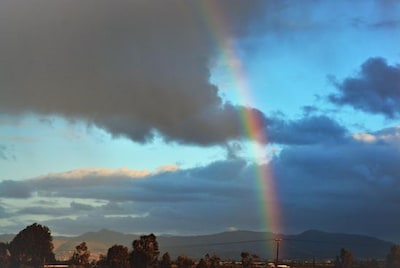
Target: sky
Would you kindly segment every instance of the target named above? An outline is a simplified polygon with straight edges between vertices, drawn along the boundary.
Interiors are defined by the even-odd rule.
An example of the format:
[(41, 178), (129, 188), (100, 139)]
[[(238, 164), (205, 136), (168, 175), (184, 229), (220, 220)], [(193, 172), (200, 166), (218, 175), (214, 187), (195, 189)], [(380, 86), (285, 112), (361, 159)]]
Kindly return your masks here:
[(354, 233), (372, 236), (400, 243), (400, 90), (400, 3), (396, 1), (257, 1), (224, 0), (220, 1), (145, 0), (119, 1), (4, 0), (0, 2), (0, 200), (0, 233), (16, 233), (34, 222), (48, 226), (54, 235), (75, 235), (106, 228), (126, 233), (189, 234), (207, 234), (235, 230), (248, 230), (295, 234), (311, 229), (340, 233)]

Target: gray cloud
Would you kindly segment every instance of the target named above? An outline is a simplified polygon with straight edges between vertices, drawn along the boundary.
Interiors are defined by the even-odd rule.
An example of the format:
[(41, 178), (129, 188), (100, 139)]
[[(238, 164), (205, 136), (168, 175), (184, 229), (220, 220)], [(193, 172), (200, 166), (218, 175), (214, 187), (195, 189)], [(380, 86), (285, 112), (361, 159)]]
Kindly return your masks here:
[(60, 207), (34, 206), (28, 206), (16, 212), (17, 215), (24, 215), (22, 216), (33, 215), (35, 216), (40, 215), (62, 216), (63, 216), (72, 214), (72, 210), (70, 208), (66, 207)]
[(340, 229), (349, 232), (371, 234), (398, 242), (400, 238), (393, 223), (400, 224), (400, 218), (395, 211), (399, 200), (400, 170), (398, 164), (400, 160), (399, 147), (395, 145), (399, 140), (399, 128), (391, 128), (381, 132), (369, 133), (368, 139), (363, 139), (364, 135), (358, 135), (351, 143), (341, 144), (327, 147), (319, 144), (304, 146), (293, 146), (284, 150), (273, 161), (274, 172), (278, 181), (285, 222), (296, 222), (294, 231), (300, 231), (309, 228), (318, 228), (333, 231)]
[[(95, 199), (114, 201), (159, 202), (175, 202), (207, 199), (216, 200), (223, 198), (230, 198), (238, 193), (247, 189), (242, 187), (242, 181), (248, 179), (248, 167), (245, 161), (238, 159), (228, 161), (217, 162), (204, 167), (172, 171), (162, 171), (154, 173), (124, 169), (117, 170), (97, 169), (85, 169), (61, 173), (51, 174), (32, 179), (20, 181), (7, 180), (1, 182), (0, 197), (25, 198), (36, 195), (40, 197), (55, 198), (61, 197)], [(71, 208), (80, 209), (90, 209), (77, 202), (71, 202)]]
[(359, 75), (356, 77), (349, 77), (340, 82), (334, 81), (335, 86), (339, 92), (338, 94), (332, 94), (328, 97), (330, 101), (338, 105), (350, 105), (356, 109), (375, 114), (381, 114), (389, 118), (395, 118), (399, 116), (400, 112), (400, 65), (389, 65), (383, 58), (370, 58), (361, 65), (361, 69)]
[(10, 212), (9, 214), (4, 207), (0, 205), (0, 219), (9, 217), (10, 216)]
[[(138, 142), (146, 142), (159, 133), (167, 140), (187, 143), (208, 145), (242, 137), (238, 113), (247, 108), (224, 103), (219, 96), (218, 89), (209, 82), (210, 68), (218, 45), (207, 25), (207, 19), (201, 8), (209, 6), (212, 2), (186, 3), (175, 1), (120, 1), (116, 2), (102, 1), (39, 1), (34, 3), (23, 1), (1, 1), (0, 14), (3, 20), (0, 31), (4, 41), (0, 44), (1, 61), (0, 68), (0, 112), (4, 114), (22, 114), (31, 112), (42, 115), (58, 115), (74, 119), (80, 119), (105, 129), (116, 136), (126, 136)], [(224, 11), (227, 29), (221, 29), (227, 38), (244, 36), (252, 29), (251, 22), (266, 10), (264, 1), (245, 2), (241, 1), (219, 1), (220, 9)]]
[[(244, 111), (262, 114), (259, 110), (223, 102), (217, 87), (210, 83), (210, 69), (217, 56), (220, 40), (237, 39), (269, 34), (279, 38), (289, 33), (319, 30), (333, 22), (318, 17), (314, 10), (342, 12), (342, 4), (327, 6), (310, 2), (289, 4), (285, 1), (220, 1), (216, 3), (207, 0), (194, 3), (148, 1), (84, 1), (39, 1), (35, 3), (8, 0), (0, 2), (0, 14), (4, 21), (0, 29), (4, 40), (0, 45), (1, 60), (0, 67), (0, 113), (22, 115), (28, 113), (43, 115), (57, 115), (73, 119), (78, 119), (105, 129), (115, 136), (125, 136), (137, 142), (151, 141), (155, 135), (160, 135), (167, 141), (204, 145), (220, 144), (230, 140), (245, 138), (238, 115)], [(209, 27), (210, 13), (215, 9), (218, 4), (218, 10), (223, 10), (224, 23), (213, 27), (230, 26), (216, 30), (222, 34), (218, 42)]]
[(32, 193), (32, 190), (29, 184), (23, 181), (3, 180), (4, 181), (0, 181), (0, 197), (17, 198), (26, 198), (31, 197)]
[(280, 117), (272, 117), (267, 119), (268, 124), (267, 134), (269, 142), (290, 145), (322, 143), (346, 142), (348, 131), (336, 121), (326, 116), (320, 115), (311, 115), (295, 120), (285, 120)]
[[(36, 193), (41, 199), (54, 200), (61, 198), (71, 198), (103, 200), (109, 203), (95, 207), (87, 205), (73, 200), (68, 207), (63, 206), (47, 207), (34, 206), (21, 209), (14, 215), (31, 215), (32, 220), (37, 215), (46, 215), (51, 219), (46, 222), (54, 231), (59, 233), (84, 232), (100, 226), (111, 228), (117, 228), (122, 231), (132, 232), (136, 229), (143, 231), (154, 231), (192, 233), (197, 229), (203, 232), (211, 232), (217, 229), (224, 231), (231, 225), (226, 219), (232, 220), (243, 228), (250, 229), (260, 229), (262, 220), (256, 209), (244, 219), (241, 212), (250, 207), (256, 207), (258, 202), (257, 191), (257, 184), (252, 176), (254, 167), (241, 160), (234, 160), (217, 162), (204, 167), (153, 174), (138, 178), (126, 176), (104, 175), (100, 172), (94, 173), (90, 176), (72, 177), (70, 173), (50, 174), (48, 178), (44, 177), (28, 180), (20, 183), (32, 186), (31, 194)], [(206, 222), (211, 223), (208, 230), (204, 229)], [(7, 192), (8, 188), (2, 188)], [(71, 219), (72, 214), (75, 219)]]
[[(236, 159), (220, 161), (201, 167), (166, 172), (143, 174), (127, 170), (112, 172), (108, 170), (70, 172), (55, 174), (20, 182), (23, 186), (30, 185), (31, 194), (36, 193), (43, 199), (72, 198), (69, 206), (61, 206), (61, 208), (41, 209), (37, 205), (18, 212), (33, 215), (48, 213), (49, 219), (45, 222), (56, 233), (80, 233), (94, 229), (109, 228), (127, 232), (169, 232), (193, 234), (201, 230), (205, 233), (225, 230), (233, 224), (240, 229), (258, 230), (264, 228), (260, 208), (265, 209), (261, 203), (259, 188), (260, 182), (256, 175), (258, 170), (265, 167)], [(354, 134), (344, 143), (329, 144), (323, 143), (314, 143), (295, 145), (283, 148), (280, 153), (275, 155), (268, 168), (272, 169), (285, 232), (292, 233), (314, 228), (337, 232), (352, 232), (368, 234), (394, 241), (400, 241), (397, 228), (400, 223), (400, 217), (397, 212), (400, 199), (400, 171), (399, 166), (400, 156), (399, 147), (400, 127), (392, 127), (375, 132)], [(86, 205), (86, 202), (79, 202), (74, 198), (87, 199), (92, 205)], [(5, 216), (8, 211), (7, 203), (3, 203)], [(0, 189), (7, 192), (6, 186), (12, 184), (3, 184)], [(98, 200), (97, 205), (90, 200)]]

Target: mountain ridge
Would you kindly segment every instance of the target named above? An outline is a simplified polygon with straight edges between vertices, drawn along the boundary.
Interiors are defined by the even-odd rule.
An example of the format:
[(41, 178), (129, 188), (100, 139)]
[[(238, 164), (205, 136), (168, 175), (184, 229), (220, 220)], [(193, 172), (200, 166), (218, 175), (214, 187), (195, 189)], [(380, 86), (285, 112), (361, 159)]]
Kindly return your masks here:
[[(339, 233), (333, 233), (311, 229), (298, 234), (284, 235), (286, 234), (277, 235), (270, 232), (264, 232), (240, 230), (203, 235), (173, 235), (165, 234), (156, 236), (159, 244), (160, 254), (167, 252), (174, 258), (180, 255), (184, 255), (196, 259), (202, 258), (206, 254), (215, 254), (225, 260), (240, 260), (240, 253), (244, 251), (258, 255), (262, 259), (273, 259), (275, 255), (276, 243), (275, 239), (280, 237), (280, 258), (291, 259), (334, 259), (342, 247), (351, 251), (356, 259), (384, 259), (389, 252), (390, 248), (394, 243), (366, 235)], [(98, 231), (90, 231), (77, 236), (70, 237), (60, 236), (53, 236), (54, 252), (59, 259), (68, 259), (72, 254), (76, 246), (82, 242), (86, 242), (93, 258), (98, 258), (100, 254), (105, 255), (110, 247), (116, 244), (126, 246), (130, 251), (133, 240), (138, 239), (140, 235), (123, 233), (107, 229), (102, 229)], [(0, 242), (7, 242), (12, 240), (13, 235), (0, 235)]]

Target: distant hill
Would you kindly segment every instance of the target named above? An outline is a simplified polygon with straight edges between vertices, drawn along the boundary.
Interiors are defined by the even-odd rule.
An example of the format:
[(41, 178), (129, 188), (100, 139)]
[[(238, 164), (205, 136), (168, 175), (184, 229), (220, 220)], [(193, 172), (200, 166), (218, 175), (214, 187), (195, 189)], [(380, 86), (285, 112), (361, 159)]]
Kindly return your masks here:
[(13, 234), (0, 234), (0, 242), (9, 242), (13, 239), (15, 235)]
[[(239, 260), (241, 252), (245, 251), (259, 256), (263, 259), (274, 259), (276, 252), (276, 243), (274, 240), (277, 236), (271, 233), (246, 231), (234, 231), (208, 235), (186, 236), (161, 235), (157, 237), (161, 254), (168, 252), (174, 260), (179, 255), (189, 256), (194, 259), (202, 258), (206, 254), (216, 254), (224, 260)], [(278, 235), (281, 240), (280, 245), (280, 258), (287, 259), (297, 259), (310, 260), (314, 257), (319, 260), (328, 259), (334, 259), (342, 247), (352, 252), (356, 259), (384, 259), (388, 253), (393, 243), (372, 237), (351, 234), (329, 233), (316, 230), (310, 230), (300, 234), (294, 235)], [(97, 232), (90, 232), (74, 237), (54, 237), (54, 251), (59, 259), (65, 259), (72, 255), (75, 246), (82, 242), (86, 242), (91, 252), (92, 257), (96, 258), (101, 254), (106, 254), (108, 249), (114, 244), (118, 244), (126, 246), (131, 250), (131, 242), (139, 237), (136, 235), (126, 234), (104, 229)], [(12, 240), (13, 235), (0, 235), (0, 241), (6, 242)]]
[(172, 256), (185, 255), (197, 259), (202, 257), (206, 254), (216, 254), (223, 259), (239, 260), (241, 252), (246, 251), (261, 256), (269, 256), (266, 250), (271, 241), (266, 239), (273, 239), (274, 235), (271, 233), (244, 231), (233, 231), (231, 232), (227, 232), (209, 235), (191, 236), (175, 236), (165, 237), (161, 236), (157, 238), (162, 252), (168, 251)]
[(351, 251), (356, 259), (369, 259), (373, 258), (378, 259), (384, 259), (389, 252), (390, 248), (394, 243), (382, 240), (372, 237), (359, 235), (338, 233), (330, 233), (314, 230), (310, 230), (297, 235), (292, 235), (284, 236), (284, 240), (281, 244), (287, 256), (291, 258), (302, 258), (314, 256), (318, 258), (332, 258), (339, 254), (339, 249), (344, 248)]
[[(68, 259), (72, 255), (74, 250), (76, 246), (85, 241), (91, 253), (91, 257), (98, 259), (100, 254), (106, 255), (108, 248), (116, 244), (127, 246), (131, 250), (131, 244), (133, 240), (139, 237), (134, 235), (129, 234), (125, 234), (105, 229), (103, 229), (97, 232), (88, 232), (78, 236), (74, 237), (54, 237), (54, 251), (58, 259)], [(61, 244), (57, 242), (62, 241)]]
[(271, 233), (243, 231), (227, 232), (218, 234), (202, 236), (180, 237), (159, 237), (158, 240), (163, 252), (166, 251), (173, 255), (183, 254), (197, 258), (203, 257), (207, 253), (211, 254), (215, 253), (224, 259), (240, 259), (240, 252), (246, 251), (259, 256), (263, 259), (274, 259), (276, 255), (276, 245), (275, 238), (279, 237), (282, 241), (280, 243), (280, 258), (291, 259), (306, 259), (310, 260), (314, 257), (318, 259), (334, 259), (339, 254), (341, 247), (351, 251), (356, 259), (384, 259), (389, 252), (392, 242), (384, 241), (376, 238), (365, 236), (349, 234), (330, 233), (314, 230), (310, 230), (297, 235), (275, 235)]

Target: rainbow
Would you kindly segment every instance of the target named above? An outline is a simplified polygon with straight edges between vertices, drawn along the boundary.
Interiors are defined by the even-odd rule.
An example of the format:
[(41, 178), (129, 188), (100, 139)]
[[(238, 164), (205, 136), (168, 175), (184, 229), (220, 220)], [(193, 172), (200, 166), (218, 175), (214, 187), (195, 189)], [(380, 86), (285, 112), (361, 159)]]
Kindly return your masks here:
[[(235, 85), (238, 96), (244, 103), (244, 107), (251, 107), (254, 102), (252, 101), (251, 90), (248, 84), (245, 71), (237, 49), (234, 43), (227, 34), (229, 29), (225, 23), (223, 13), (218, 5), (218, 1), (194, 1), (201, 12), (200, 16), (202, 17), (207, 26), (208, 30), (211, 34), (217, 45), (218, 51), (221, 55), (223, 62), (228, 63), (228, 69), (231, 78)], [(264, 222), (263, 223), (267, 231), (277, 234), (282, 233), (282, 226), (279, 205), (276, 194), (276, 188), (273, 177), (272, 171), (268, 165), (264, 164), (254, 164), (254, 173), (257, 183), (257, 187), (259, 192), (260, 208)], [(254, 159), (264, 158), (265, 152), (264, 149), (267, 144), (267, 137), (262, 125), (260, 116), (251, 109), (242, 108), (240, 114), (240, 119), (245, 133), (249, 138), (257, 143), (252, 148)]]

